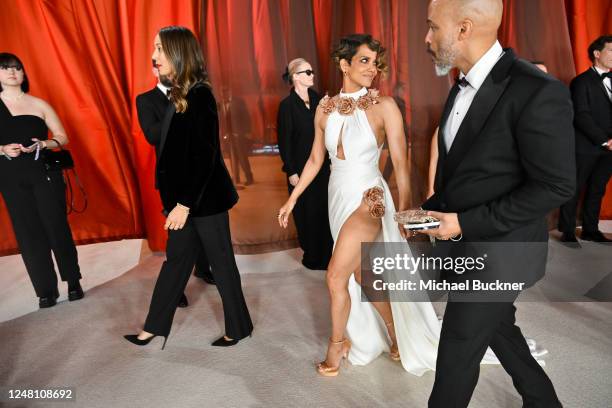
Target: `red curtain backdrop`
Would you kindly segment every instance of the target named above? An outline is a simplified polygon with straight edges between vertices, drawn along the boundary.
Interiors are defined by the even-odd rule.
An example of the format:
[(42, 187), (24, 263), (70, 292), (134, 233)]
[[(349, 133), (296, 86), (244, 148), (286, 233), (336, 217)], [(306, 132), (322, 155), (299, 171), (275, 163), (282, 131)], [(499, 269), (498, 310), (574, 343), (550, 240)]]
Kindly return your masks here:
[[(69, 219), (75, 240), (80, 243), (148, 236), (154, 249), (164, 248), (164, 233), (160, 231), (162, 223), (161, 205), (153, 184), (154, 153), (144, 140), (138, 125), (134, 103), (136, 95), (153, 87), (155, 82), (150, 69), (153, 37), (160, 27), (172, 24), (186, 25), (198, 33), (200, 10), (200, 1), (94, 0), (16, 0), (0, 14), (0, 51), (16, 53), (23, 61), (31, 83), (31, 93), (48, 101), (59, 114), (70, 138), (69, 148), (75, 160), (77, 170), (89, 197), (89, 207), (85, 213), (69, 215)], [(9, 218), (0, 198), (0, 253), (14, 252), (17, 248)]]
[[(241, 133), (257, 183), (240, 191), (241, 203), (231, 214), (234, 242), (239, 246), (292, 241), (294, 230), (279, 230), (265, 211), (275, 211), (287, 196), (278, 157), (264, 148), (276, 143), (275, 121), (278, 104), (289, 90), (279, 79), (288, 60), (300, 56), (309, 60), (317, 73), (316, 88), (321, 92), (337, 93), (341, 80), (329, 56), (332, 45), (344, 34), (365, 30), (381, 40), (389, 50), (390, 75), (376, 85), (386, 94), (394, 96), (403, 109), (411, 146), (411, 177), (415, 202), (424, 195), (429, 142), (450, 84), (450, 78), (436, 78), (424, 44), (427, 0), (180, 0), (15, 0), (0, 13), (0, 51), (13, 52), (24, 61), (31, 83), (31, 93), (50, 102), (61, 117), (71, 140), (70, 148), (89, 197), (88, 211), (68, 217), (78, 243), (146, 236), (153, 250), (163, 250), (165, 242), (159, 197), (153, 186), (154, 154), (139, 130), (134, 104), (135, 96), (155, 86), (150, 67), (153, 37), (160, 27), (173, 24), (185, 25), (200, 34), (220, 108), (224, 153), (229, 163), (237, 159), (232, 135)], [(590, 65), (585, 48), (598, 35), (612, 32), (610, 13), (612, 0), (505, 0), (506, 9), (500, 35), (503, 45), (515, 47), (523, 58), (545, 60), (552, 74), (566, 82)], [(8, 215), (0, 199), (0, 253), (14, 252), (17, 248)], [(602, 216), (612, 219), (612, 185), (606, 198)]]

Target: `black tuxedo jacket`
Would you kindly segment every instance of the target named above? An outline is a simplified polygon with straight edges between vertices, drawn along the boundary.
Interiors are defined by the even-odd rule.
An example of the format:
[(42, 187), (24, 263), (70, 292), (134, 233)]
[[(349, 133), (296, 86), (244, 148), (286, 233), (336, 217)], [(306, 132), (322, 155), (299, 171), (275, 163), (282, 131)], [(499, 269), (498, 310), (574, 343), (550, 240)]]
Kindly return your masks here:
[(570, 87), (575, 111), (575, 116), (574, 123), (576, 131), (576, 153), (583, 155), (592, 155), (611, 154), (609, 150), (601, 146), (605, 142), (612, 138), (612, 102), (608, 96), (601, 78), (595, 70), (590, 68), (572, 80)]
[[(162, 124), (167, 108), (170, 103), (166, 95), (156, 86), (151, 90), (137, 96), (136, 101), (137, 113), (140, 126), (148, 143), (155, 147), (156, 159), (159, 159), (159, 149), (161, 137)], [(157, 174), (155, 180), (155, 187), (158, 188)]]
[(188, 207), (192, 216), (209, 216), (226, 211), (233, 207), (238, 200), (238, 196), (223, 159), (220, 148), (217, 104), (210, 88), (199, 82), (191, 88), (186, 97), (188, 106), (184, 113), (176, 113), (174, 104), (169, 104), (162, 124), (159, 146), (159, 155), (156, 172), (159, 183), (159, 190), (165, 211), (169, 212), (179, 203)]
[[(463, 236), (463, 246), (467, 242), (497, 242), (514, 243), (500, 262), (527, 258), (522, 251), (530, 248), (528, 243), (546, 243), (548, 239), (546, 214), (570, 199), (575, 192), (575, 159), (572, 104), (568, 90), (562, 83), (543, 73), (530, 63), (517, 58), (511, 49), (507, 49), (488, 76), (477, 93), (448, 153), (445, 146), (443, 130), (458, 90), (457, 85), (452, 89), (442, 117), (438, 139), (439, 153), (435, 182), (435, 194), (423, 205), (425, 209), (458, 214)], [(540, 251), (542, 245), (527, 263), (504, 269), (514, 274), (513, 279), (531, 285), (543, 276), (546, 262), (546, 251)]]

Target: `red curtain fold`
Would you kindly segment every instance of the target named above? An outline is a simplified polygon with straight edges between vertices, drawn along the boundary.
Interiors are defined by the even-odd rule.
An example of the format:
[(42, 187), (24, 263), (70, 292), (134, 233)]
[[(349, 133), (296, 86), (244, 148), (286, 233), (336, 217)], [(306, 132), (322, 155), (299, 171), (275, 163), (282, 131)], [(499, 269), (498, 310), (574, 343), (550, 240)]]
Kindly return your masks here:
[[(427, 1), (389, 0), (187, 0), (183, 1), (109, 0), (16, 0), (0, 14), (0, 51), (12, 52), (22, 57), (30, 77), (32, 94), (50, 102), (62, 119), (71, 140), (70, 147), (91, 203), (86, 213), (69, 216), (75, 239), (80, 243), (146, 235), (153, 250), (163, 250), (166, 236), (158, 193), (154, 189), (154, 152), (141, 135), (134, 104), (135, 96), (155, 86), (150, 66), (153, 37), (160, 27), (171, 24), (184, 25), (203, 35), (201, 39), (208, 61), (210, 75), (219, 104), (224, 152), (229, 161), (235, 156), (232, 135), (242, 133), (242, 140), (249, 145), (249, 159), (261, 183), (243, 194), (254, 207), (238, 207), (231, 213), (235, 244), (274, 243), (293, 239), (294, 230), (280, 230), (264, 216), (252, 217), (257, 208), (278, 206), (266, 183), (285, 183), (277, 163), (251, 152), (276, 143), (276, 108), (288, 90), (280, 77), (288, 60), (300, 56), (309, 60), (317, 72), (316, 87), (321, 92), (337, 93), (342, 79), (330, 56), (331, 47), (342, 35), (358, 31), (369, 31), (387, 47), (390, 75), (376, 84), (384, 94), (393, 96), (403, 110), (411, 145), (411, 176), (414, 202), (423, 197), (430, 141), (452, 78), (436, 78), (425, 48)], [(612, 32), (612, 0), (507, 0), (500, 36), (503, 46), (513, 46), (523, 58), (544, 60), (553, 75), (566, 82), (590, 65), (586, 51), (589, 43), (599, 35)], [(0, 254), (15, 251), (16, 244), (6, 210), (0, 199)], [(605, 199), (602, 217), (612, 219), (612, 185)]]
[[(138, 125), (134, 105), (135, 95), (153, 87), (155, 82), (150, 69), (153, 37), (161, 26), (172, 24), (186, 25), (198, 33), (200, 10), (200, 1), (158, 1), (153, 4), (145, 0), (22, 0), (12, 2), (0, 16), (0, 50), (15, 53), (24, 61), (31, 84), (31, 93), (48, 101), (56, 110), (66, 129), (77, 170), (89, 197), (89, 206), (86, 213), (69, 215), (74, 238), (78, 244), (148, 235), (154, 249), (162, 249), (165, 241), (159, 198), (153, 183), (153, 151), (145, 142)], [(0, 253), (13, 253), (17, 247), (8, 215), (0, 199)]]
[[(15, 1), (0, 14), (0, 50), (17, 54), (24, 62), (31, 84), (31, 93), (44, 99), (52, 105), (62, 120), (70, 140), (69, 148), (73, 154), (77, 170), (89, 197), (89, 207), (84, 214), (74, 214), (69, 217), (75, 240), (80, 243), (128, 237), (142, 236), (143, 230), (139, 199), (131, 156), (132, 144), (129, 135), (130, 118), (127, 97), (123, 83), (125, 74), (120, 52), (121, 34), (108, 25), (118, 21), (116, 7), (108, 1), (39, 1)], [(17, 249), (7, 212), (3, 209), (0, 213), (0, 251), (6, 253)], [(3, 173), (2, 177), (11, 177)]]

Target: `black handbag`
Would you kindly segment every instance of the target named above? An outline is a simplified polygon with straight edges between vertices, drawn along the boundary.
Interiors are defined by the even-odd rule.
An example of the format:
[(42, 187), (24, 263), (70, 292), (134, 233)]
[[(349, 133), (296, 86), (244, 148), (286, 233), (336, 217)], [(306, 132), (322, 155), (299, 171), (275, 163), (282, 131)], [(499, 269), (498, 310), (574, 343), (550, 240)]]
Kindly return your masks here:
[(44, 163), (46, 171), (60, 171), (65, 170), (74, 169), (74, 162), (70, 152), (67, 150), (65, 150), (56, 142), (60, 150), (59, 151), (47, 150), (44, 153)]
[[(47, 172), (63, 172), (63, 176), (66, 187), (67, 196), (66, 200), (67, 204), (67, 213), (69, 214), (73, 212), (77, 213), (81, 213), (85, 211), (88, 205), (87, 195), (83, 186), (74, 168), (74, 162), (70, 152), (62, 148), (58, 141), (54, 139), (49, 139), (56, 143), (59, 150), (55, 151), (51, 150), (44, 151), (43, 159), (45, 168)], [(83, 203), (81, 210), (75, 207), (75, 198), (74, 193), (70, 179), (70, 171), (73, 173), (77, 186), (81, 192)]]

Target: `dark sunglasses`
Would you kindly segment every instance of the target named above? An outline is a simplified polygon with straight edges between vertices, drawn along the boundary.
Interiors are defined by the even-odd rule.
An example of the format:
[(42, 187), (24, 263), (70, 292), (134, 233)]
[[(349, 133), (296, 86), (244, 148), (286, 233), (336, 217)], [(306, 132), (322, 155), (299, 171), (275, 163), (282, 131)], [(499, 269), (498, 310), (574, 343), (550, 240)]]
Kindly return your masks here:
[(309, 70), (311, 69), (307, 70), (296, 72), (296, 74), (306, 73), (307, 76), (310, 76), (314, 74), (314, 70)]
[(13, 68), (18, 71), (22, 71), (23, 67), (21, 65), (13, 64), (0, 64), (0, 69), (5, 70), (9, 70), (7, 69)]

